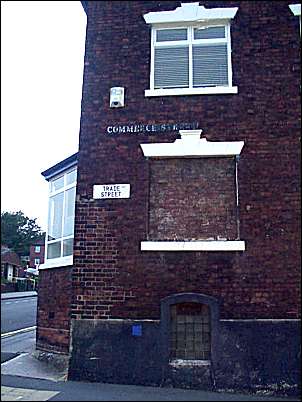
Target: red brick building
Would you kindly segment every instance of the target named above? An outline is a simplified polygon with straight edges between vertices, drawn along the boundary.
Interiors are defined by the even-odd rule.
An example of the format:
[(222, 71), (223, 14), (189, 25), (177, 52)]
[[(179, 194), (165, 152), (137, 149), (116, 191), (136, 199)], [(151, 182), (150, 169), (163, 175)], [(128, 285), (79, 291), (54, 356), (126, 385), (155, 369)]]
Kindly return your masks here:
[[(37, 345), (39, 349), (70, 354), (69, 378), (124, 383), (186, 386), (209, 389), (296, 389), (299, 383), (300, 255), (300, 33), (299, 23), (300, 6), (287, 1), (206, 1), (201, 3), (144, 1), (102, 2), (82, 1), (87, 17), (86, 48), (79, 153), (42, 173), (50, 183), (50, 227), (46, 243), (46, 259), (39, 286)], [(75, 195), (76, 165), (77, 183)]]
[(33, 268), (38, 269), (40, 265), (44, 263), (45, 253), (45, 242), (41, 240), (36, 242), (30, 246), (29, 259), (29, 267)]
[(23, 271), (22, 270), (20, 259), (18, 255), (15, 252), (4, 245), (1, 245), (1, 278), (2, 278), (9, 282), (15, 282), (17, 277), (19, 277), (19, 272)]

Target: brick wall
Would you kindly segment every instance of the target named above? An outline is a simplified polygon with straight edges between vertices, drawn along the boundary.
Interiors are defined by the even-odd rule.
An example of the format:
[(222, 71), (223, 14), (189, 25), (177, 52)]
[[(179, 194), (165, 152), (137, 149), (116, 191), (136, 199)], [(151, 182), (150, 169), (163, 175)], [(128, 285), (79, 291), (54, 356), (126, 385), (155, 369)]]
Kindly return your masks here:
[(68, 353), (69, 349), (70, 304), (71, 302), (71, 267), (62, 267), (53, 269), (40, 270), (39, 277), (38, 303), (37, 310), (37, 324), (36, 343), (37, 349), (64, 353)]
[(150, 165), (149, 222), (148, 233), (149, 240), (184, 240), (215, 239), (219, 236), (226, 239), (236, 239), (237, 234), (236, 217), (235, 162), (233, 158), (176, 159), (151, 160)]
[[(180, 3), (175, 1), (124, 2), (88, 2), (88, 23), (80, 138), (73, 275), (72, 318), (160, 318), (159, 300), (168, 295), (185, 291), (203, 293), (216, 298), (220, 301), (222, 318), (295, 318), (299, 317), (300, 239), (300, 47), (299, 21), (288, 8), (289, 1), (270, 1), (254, 2), (236, 1), (204, 2), (205, 7), (236, 6), (240, 7), (231, 27), (232, 45), (233, 83), (238, 86), (238, 95), (176, 96), (146, 98), (143, 93), (149, 86), (150, 32), (142, 17), (146, 12), (175, 9)], [(149, 189), (153, 185), (149, 175), (153, 162), (144, 158), (139, 144), (149, 142), (172, 142), (179, 136), (175, 132), (144, 134), (107, 134), (107, 126), (133, 123), (154, 124), (188, 122), (197, 121), (208, 141), (246, 141), (238, 166), (241, 239), (246, 240), (246, 251), (242, 253), (190, 252), (140, 252), (140, 241), (146, 240), (149, 232)], [(92, 200), (93, 184), (131, 183), (131, 198), (124, 200)], [(109, 93), (112, 86), (125, 86), (125, 108), (109, 109)], [(158, 231), (160, 216), (152, 218), (150, 228), (152, 234), (170, 236), (176, 227), (167, 227)], [(221, 226), (212, 209), (208, 214), (213, 224), (210, 234), (220, 232)], [(172, 210), (181, 217), (182, 207), (175, 204)], [(213, 189), (218, 189), (221, 183), (214, 178)], [(162, 169), (168, 173), (173, 161)], [(152, 195), (150, 200), (156, 204), (159, 200)], [(197, 232), (193, 225), (191, 236)]]
[[(35, 261), (36, 257), (40, 259), (40, 264), (42, 264), (44, 263), (45, 253), (45, 247), (44, 243), (42, 244), (36, 243), (38, 244), (34, 245), (31, 245), (30, 248), (29, 262), (29, 266), (33, 268), (36, 268)], [(40, 252), (36, 252), (35, 249), (35, 245), (40, 246)]]

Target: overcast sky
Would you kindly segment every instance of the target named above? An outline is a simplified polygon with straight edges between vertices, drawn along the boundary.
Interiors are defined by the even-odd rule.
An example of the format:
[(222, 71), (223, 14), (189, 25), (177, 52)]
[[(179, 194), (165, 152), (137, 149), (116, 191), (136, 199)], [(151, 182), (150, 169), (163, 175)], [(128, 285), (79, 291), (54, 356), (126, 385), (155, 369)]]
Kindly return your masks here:
[(86, 16), (80, 1), (1, 1), (1, 154), (1, 212), (8, 211), (12, 212), (20, 210), (30, 218), (37, 218), (37, 222), (45, 231), (47, 222), (48, 184), (40, 173), (78, 151), (85, 40)]

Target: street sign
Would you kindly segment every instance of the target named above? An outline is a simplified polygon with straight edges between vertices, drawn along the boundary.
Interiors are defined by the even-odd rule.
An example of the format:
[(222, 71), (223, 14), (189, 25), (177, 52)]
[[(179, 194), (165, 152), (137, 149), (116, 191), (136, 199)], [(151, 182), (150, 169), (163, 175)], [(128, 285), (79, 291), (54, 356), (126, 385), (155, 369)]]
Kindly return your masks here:
[(126, 198), (130, 198), (130, 184), (103, 184), (101, 185), (94, 185), (93, 188), (93, 198), (96, 199), (115, 199)]

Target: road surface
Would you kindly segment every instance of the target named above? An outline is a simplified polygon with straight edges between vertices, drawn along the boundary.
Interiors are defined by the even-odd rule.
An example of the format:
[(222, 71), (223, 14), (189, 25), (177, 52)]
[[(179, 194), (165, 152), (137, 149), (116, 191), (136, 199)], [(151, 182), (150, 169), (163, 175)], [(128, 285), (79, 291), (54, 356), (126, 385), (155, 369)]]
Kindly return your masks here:
[(31, 327), (36, 325), (37, 303), (37, 297), (29, 297), (10, 299), (1, 299), (1, 334), (13, 331), (24, 328)]
[(25, 333), (18, 333), (12, 336), (4, 337), (1, 340), (1, 363), (9, 360), (15, 357), (21, 353), (31, 353), (35, 350), (36, 336), (36, 330), (32, 330)]

